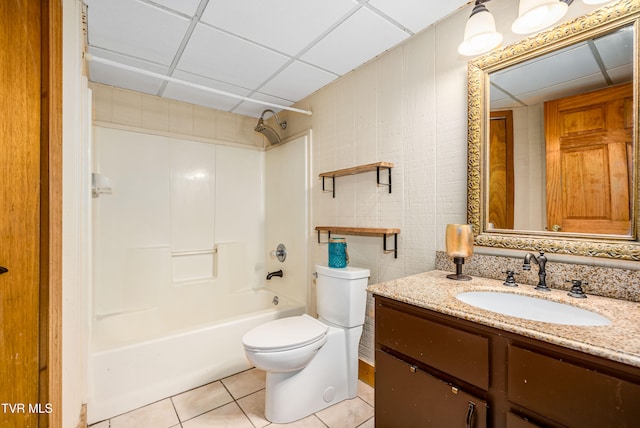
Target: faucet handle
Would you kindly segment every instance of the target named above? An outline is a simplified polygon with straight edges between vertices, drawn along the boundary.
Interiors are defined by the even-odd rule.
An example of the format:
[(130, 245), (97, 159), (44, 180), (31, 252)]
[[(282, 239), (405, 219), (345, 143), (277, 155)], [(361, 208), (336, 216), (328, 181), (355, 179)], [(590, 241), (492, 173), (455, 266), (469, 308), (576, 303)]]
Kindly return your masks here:
[(572, 280), (568, 280), (565, 282), (569, 282), (572, 283), (572, 287), (568, 294), (569, 296), (577, 298), (585, 298), (587, 297), (582, 287), (584, 284), (584, 286), (588, 285), (588, 282), (586, 282), (579, 280), (574, 280), (576, 279)]
[(515, 281), (514, 276), (516, 273), (512, 270), (507, 270), (503, 272), (507, 275), (505, 280), (503, 283), (504, 286), (515, 287), (519, 286), (518, 285)]

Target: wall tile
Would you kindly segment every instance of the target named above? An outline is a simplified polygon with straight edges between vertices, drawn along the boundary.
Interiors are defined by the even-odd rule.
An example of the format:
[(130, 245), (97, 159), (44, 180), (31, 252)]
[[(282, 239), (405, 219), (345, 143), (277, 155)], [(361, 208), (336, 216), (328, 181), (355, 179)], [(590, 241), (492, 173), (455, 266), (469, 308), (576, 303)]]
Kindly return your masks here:
[(112, 121), (119, 124), (140, 127), (142, 126), (142, 94), (130, 91), (117, 90), (113, 90), (111, 102), (112, 102)]
[(141, 132), (152, 131), (156, 133), (165, 133), (169, 136), (178, 136), (199, 141), (208, 140), (212, 143), (226, 142), (234, 144), (247, 145), (258, 148), (263, 148), (262, 137), (253, 131), (256, 122), (255, 118), (235, 114), (181, 102), (104, 85), (92, 83), (91, 87), (93, 95), (93, 120), (106, 124), (112, 124), (114, 128), (122, 125), (128, 128), (139, 128)]
[(112, 108), (113, 104), (112, 99), (112, 87), (103, 85), (97, 85), (91, 84), (90, 89), (92, 90), (93, 104), (93, 118), (95, 121), (112, 122)]
[(216, 131), (215, 138), (220, 140), (227, 141), (237, 141), (236, 133), (237, 127), (235, 115), (231, 113), (225, 112), (217, 112), (216, 115)]
[(147, 96), (142, 96), (142, 127), (144, 128), (161, 131), (169, 132), (169, 107), (167, 102), (159, 97)]
[(173, 133), (188, 135), (194, 135), (194, 107), (196, 106), (187, 103), (176, 101), (169, 101), (169, 131)]
[(198, 137), (209, 138), (214, 139), (216, 135), (216, 115), (215, 110), (199, 106), (194, 106), (193, 129), (194, 135)]

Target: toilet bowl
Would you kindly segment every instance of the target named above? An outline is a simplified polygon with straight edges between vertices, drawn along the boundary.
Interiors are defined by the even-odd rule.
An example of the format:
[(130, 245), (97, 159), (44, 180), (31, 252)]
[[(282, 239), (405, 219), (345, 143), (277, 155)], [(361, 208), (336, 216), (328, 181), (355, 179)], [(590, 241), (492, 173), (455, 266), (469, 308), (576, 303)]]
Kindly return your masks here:
[(253, 365), (268, 372), (288, 372), (300, 370), (307, 365), (327, 340), (327, 334), (328, 326), (305, 314), (300, 316), (278, 319), (256, 327), (243, 336), (242, 340), (247, 358)]
[(316, 285), (318, 319), (305, 315), (280, 319), (268, 322), (247, 332), (242, 339), (246, 357), (255, 367), (266, 371), (265, 418), (273, 423), (288, 423), (300, 419), (345, 399), (356, 397), (357, 390), (358, 347), (363, 328), (366, 303), (366, 289), (370, 270), (351, 267), (335, 269), (317, 265), (316, 269), (317, 277)]

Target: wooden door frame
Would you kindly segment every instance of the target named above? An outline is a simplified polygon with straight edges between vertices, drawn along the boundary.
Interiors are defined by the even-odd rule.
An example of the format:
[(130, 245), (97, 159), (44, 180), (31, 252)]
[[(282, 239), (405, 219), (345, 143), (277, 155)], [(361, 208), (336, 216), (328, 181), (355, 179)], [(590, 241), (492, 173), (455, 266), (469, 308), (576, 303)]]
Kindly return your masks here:
[(39, 397), (40, 403), (50, 403), (53, 410), (52, 414), (40, 414), (39, 427), (62, 428), (62, 172), (62, 0), (40, 0), (41, 8), (41, 64), (41, 110), (40, 114), (41, 130), (41, 150), (40, 259), (40, 356)]

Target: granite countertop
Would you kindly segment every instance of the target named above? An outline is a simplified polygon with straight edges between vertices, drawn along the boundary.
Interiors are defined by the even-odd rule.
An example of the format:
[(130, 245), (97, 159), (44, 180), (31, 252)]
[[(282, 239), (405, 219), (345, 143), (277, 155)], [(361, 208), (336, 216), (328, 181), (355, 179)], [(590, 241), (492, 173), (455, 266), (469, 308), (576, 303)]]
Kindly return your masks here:
[[(566, 290), (536, 291), (532, 285), (520, 285), (516, 287), (505, 287), (501, 281), (473, 276), (471, 281), (456, 281), (445, 278), (449, 272), (436, 270), (368, 286), (368, 290), (374, 294), (503, 330), (623, 363), (640, 368), (640, 303), (589, 295), (585, 300), (569, 297)], [(496, 291), (512, 293), (542, 298), (568, 304), (598, 313), (610, 319), (612, 324), (605, 326), (580, 326), (562, 325), (528, 320), (484, 310), (459, 301), (454, 296), (464, 291)]]

